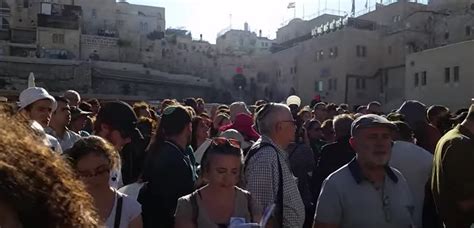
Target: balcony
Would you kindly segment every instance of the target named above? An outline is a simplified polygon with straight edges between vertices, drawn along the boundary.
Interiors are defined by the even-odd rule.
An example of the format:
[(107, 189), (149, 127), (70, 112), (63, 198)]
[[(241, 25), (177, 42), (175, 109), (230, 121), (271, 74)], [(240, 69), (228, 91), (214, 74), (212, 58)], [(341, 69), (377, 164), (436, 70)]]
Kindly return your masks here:
[(38, 16), (38, 27), (44, 27), (65, 29), (76, 30), (80, 29), (80, 19), (82, 15), (82, 9), (80, 6), (64, 5), (55, 4), (47, 3), (42, 3), (41, 13)]

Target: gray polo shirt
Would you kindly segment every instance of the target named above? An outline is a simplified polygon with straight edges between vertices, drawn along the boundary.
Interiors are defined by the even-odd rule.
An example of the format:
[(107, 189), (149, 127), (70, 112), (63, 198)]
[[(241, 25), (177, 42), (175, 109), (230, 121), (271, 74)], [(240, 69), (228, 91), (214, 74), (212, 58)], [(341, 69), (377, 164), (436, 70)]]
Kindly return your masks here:
[(357, 228), (379, 228), (412, 227), (413, 223), (413, 217), (414, 205), (408, 185), (405, 179), (400, 172), (395, 169), (388, 166), (386, 168), (386, 176), (383, 187), (377, 188), (364, 177), (358, 164), (356, 158), (349, 163), (333, 173), (325, 180), (318, 201), (314, 220), (318, 222), (329, 224), (337, 224), (342, 228), (346, 227)]

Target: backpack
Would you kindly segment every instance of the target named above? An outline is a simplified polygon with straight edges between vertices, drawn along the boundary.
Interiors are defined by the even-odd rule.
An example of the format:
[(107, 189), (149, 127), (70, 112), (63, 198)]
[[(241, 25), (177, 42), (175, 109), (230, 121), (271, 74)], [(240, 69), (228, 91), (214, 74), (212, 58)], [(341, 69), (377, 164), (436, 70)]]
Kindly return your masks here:
[(278, 154), (278, 150), (275, 146), (270, 143), (264, 142), (262, 142), (255, 146), (254, 146), (250, 149), (245, 157), (244, 164), (244, 171), (248, 164), (248, 163), (253, 156), (261, 149), (265, 147), (272, 147), (275, 151), (277, 154), (277, 160), (279, 176), (279, 184), (277, 194), (277, 198), (274, 203), (278, 209), (279, 214), (277, 218), (277, 221), (279, 225), (283, 225), (283, 173), (280, 161), (280, 158)]
[[(190, 197), (190, 201), (192, 209), (192, 220), (195, 226), (198, 227), (199, 208), (197, 201), (198, 194), (199, 195), (200, 195), (199, 191), (196, 191), (192, 193)], [(250, 193), (246, 192), (243, 193), (246, 195), (247, 201), (248, 213), (249, 211), (252, 221), (254, 217), (252, 209), (251, 197)]]

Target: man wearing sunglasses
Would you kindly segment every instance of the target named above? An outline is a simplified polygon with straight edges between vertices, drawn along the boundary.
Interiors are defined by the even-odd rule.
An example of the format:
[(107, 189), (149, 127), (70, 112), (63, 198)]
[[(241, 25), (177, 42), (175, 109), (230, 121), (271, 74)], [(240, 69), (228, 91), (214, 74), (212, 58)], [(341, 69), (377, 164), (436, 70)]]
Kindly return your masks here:
[(275, 203), (275, 217), (271, 220), (273, 227), (302, 227), (305, 219), (305, 208), (299, 192), (295, 178), (291, 172), (289, 167), (285, 150), (290, 143), (294, 141), (296, 126), (290, 110), (287, 105), (270, 103), (263, 106), (258, 112), (256, 116), (256, 124), (258, 129), (262, 136), (252, 147), (246, 157), (244, 172), (244, 181), (246, 189), (251, 192), (258, 205), (263, 209)]
[(385, 118), (374, 114), (368, 114), (358, 118), (352, 123), (350, 143), (357, 155), (353, 160), (329, 176), (324, 182), (318, 201), (315, 216), (314, 228), (341, 228), (350, 227), (377, 228), (414, 227), (413, 215), (414, 205), (409, 187), (405, 179), (400, 172), (388, 165), (391, 156), (392, 136), (395, 126)]

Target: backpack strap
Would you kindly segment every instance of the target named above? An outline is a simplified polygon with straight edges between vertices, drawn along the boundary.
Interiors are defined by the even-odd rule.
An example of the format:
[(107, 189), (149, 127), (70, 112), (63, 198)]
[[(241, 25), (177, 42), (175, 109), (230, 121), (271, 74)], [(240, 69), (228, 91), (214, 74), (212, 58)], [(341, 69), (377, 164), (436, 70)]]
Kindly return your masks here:
[(198, 191), (197, 191), (193, 193), (192, 193), (190, 197), (190, 201), (192, 209), (192, 220), (196, 228), (197, 227), (198, 227), (199, 208), (199, 207), (197, 203), (197, 199)]
[(261, 149), (264, 147), (268, 147), (268, 146), (272, 147), (275, 151), (276, 153), (277, 161), (279, 176), (279, 184), (277, 194), (277, 198), (275, 201), (277, 208), (279, 208), (278, 222), (281, 227), (283, 224), (283, 174), (282, 167), (280, 161), (280, 157), (278, 153), (278, 149), (273, 145), (271, 143), (261, 142), (260, 144), (256, 146), (251, 148), (245, 158), (244, 165), (244, 169), (247, 167), (248, 163), (253, 156)]
[(254, 218), (253, 214), (252, 199), (250, 192), (245, 191), (242, 193), (244, 193), (247, 199), (247, 203), (248, 213), (249, 211), (251, 221), (249, 222), (254, 222)]
[(115, 211), (115, 215), (114, 228), (118, 228), (120, 227), (122, 211), (123, 197), (121, 195), (117, 194), (118, 199), (117, 200), (117, 206)]

